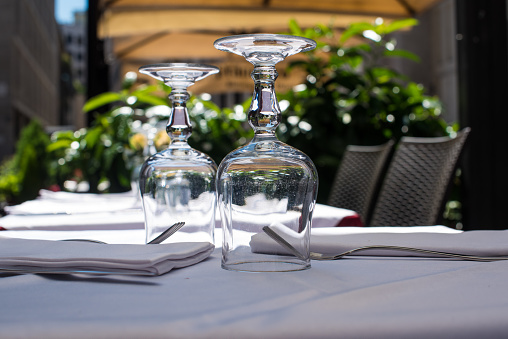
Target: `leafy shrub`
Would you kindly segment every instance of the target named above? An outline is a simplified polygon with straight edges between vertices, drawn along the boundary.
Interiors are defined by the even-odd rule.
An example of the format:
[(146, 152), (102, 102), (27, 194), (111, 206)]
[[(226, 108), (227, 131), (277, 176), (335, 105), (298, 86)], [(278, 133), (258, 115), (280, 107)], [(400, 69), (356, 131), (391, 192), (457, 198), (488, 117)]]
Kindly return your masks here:
[[(278, 95), (283, 107), (287, 107), (284, 111), (284, 123), (279, 126), (278, 135), (281, 140), (307, 153), (316, 164), (321, 182), (318, 201), (325, 202), (334, 176), (347, 145), (374, 145), (383, 143), (390, 139), (398, 140), (403, 136), (415, 136), (428, 137), (448, 135), (458, 128), (449, 126), (440, 116), (442, 106), (437, 98), (426, 95), (424, 87), (411, 81), (401, 74), (383, 65), (383, 59), (389, 57), (403, 57), (418, 61), (418, 57), (406, 51), (396, 49), (396, 41), (389, 39), (388, 34), (400, 29), (414, 25), (418, 22), (412, 18), (385, 24), (381, 22), (372, 24), (366, 23), (354, 24), (337, 38), (333, 31), (323, 24), (303, 31), (294, 20), (290, 24), (291, 34), (307, 37), (318, 41), (317, 49), (307, 52), (308, 60), (291, 62), (290, 69), (297, 67), (305, 70), (308, 74), (305, 83), (286, 93)], [(365, 42), (348, 47), (348, 41), (352, 38), (360, 39)]]
[(92, 127), (74, 132), (70, 131), (56, 132), (51, 136), (52, 143), (48, 146), (47, 150), (51, 160), (49, 165), (51, 176), (56, 184), (62, 187), (65, 181), (71, 179), (78, 181), (87, 181), (90, 186), (90, 192), (98, 192), (100, 183), (105, 181), (109, 183), (108, 192), (122, 192), (130, 189), (130, 170), (127, 157), (129, 145), (130, 128), (129, 124), (130, 116), (121, 114), (108, 113), (96, 117)]
[(33, 120), (22, 131), (19, 139), (16, 145), (16, 152), (14, 156), (2, 164), (0, 168), (0, 201), (8, 202), (13, 204), (36, 198), (39, 190), (49, 184), (49, 180), (47, 166), (49, 159), (45, 148), (51, 143), (42, 126), (37, 120)]

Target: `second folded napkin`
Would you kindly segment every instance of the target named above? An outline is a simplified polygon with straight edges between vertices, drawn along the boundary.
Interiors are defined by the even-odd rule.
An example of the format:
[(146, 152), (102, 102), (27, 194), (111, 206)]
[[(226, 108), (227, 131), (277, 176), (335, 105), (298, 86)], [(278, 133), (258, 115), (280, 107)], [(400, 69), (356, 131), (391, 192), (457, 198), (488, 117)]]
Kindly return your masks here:
[(215, 248), (213, 244), (202, 242), (171, 243), (154, 245), (110, 244), (100, 244), (81, 242), (71, 242), (5, 238), (0, 237), (0, 268), (11, 269), (27, 268), (52, 269), (83, 271), (111, 271), (120, 270), (130, 272), (134, 274), (147, 274), (160, 275), (166, 273), (175, 268), (180, 268), (195, 264), (209, 257)]
[[(334, 227), (313, 229), (310, 242), (310, 251), (329, 255), (333, 255), (364, 246), (381, 245), (410, 247), (436, 251), (449, 252), (461, 254), (481, 256), (508, 256), (508, 230), (498, 231), (471, 231), (463, 232), (440, 226), (426, 226), (424, 227), (384, 227), (362, 228), (338, 228)], [(251, 246), (253, 250), (260, 253), (283, 254), (289, 254), (284, 248), (264, 233), (258, 233), (252, 237)], [(429, 254), (383, 249), (373, 249), (355, 253), (354, 255), (373, 256), (414, 256), (435, 257), (435, 255)], [(273, 229), (290, 242), (291, 236), (283, 228), (277, 227)]]

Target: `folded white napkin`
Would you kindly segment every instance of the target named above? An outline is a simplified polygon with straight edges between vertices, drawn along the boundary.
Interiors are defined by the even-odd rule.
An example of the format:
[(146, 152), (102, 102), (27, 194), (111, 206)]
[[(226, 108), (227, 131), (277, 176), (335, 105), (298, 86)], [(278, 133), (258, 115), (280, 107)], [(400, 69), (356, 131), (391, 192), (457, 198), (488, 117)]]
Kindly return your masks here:
[[(367, 228), (339, 227), (312, 229), (310, 245), (310, 251), (330, 255), (338, 254), (359, 247), (375, 245), (383, 245), (411, 247), (429, 250), (480, 256), (508, 256), (508, 230), (496, 231), (470, 231), (464, 232), (451, 229), (444, 226), (427, 226), (423, 227), (377, 227)], [(253, 236), (251, 242), (252, 251), (266, 253), (290, 254), (283, 247), (262, 232)], [(402, 251), (373, 249), (355, 253), (354, 255), (375, 256), (413, 256), (436, 257), (430, 254)], [(283, 228), (271, 226), (275, 231), (285, 238), (292, 236)]]
[(179, 268), (195, 264), (207, 258), (214, 250), (214, 244), (199, 242), (173, 243), (153, 245), (137, 245), (99, 244), (91, 243), (5, 238), (0, 237), (0, 268), (8, 268), (12, 269), (21, 268), (57, 269), (83, 271), (108, 271), (121, 270), (131, 272), (135, 274), (149, 274), (160, 275), (168, 272), (174, 268)]

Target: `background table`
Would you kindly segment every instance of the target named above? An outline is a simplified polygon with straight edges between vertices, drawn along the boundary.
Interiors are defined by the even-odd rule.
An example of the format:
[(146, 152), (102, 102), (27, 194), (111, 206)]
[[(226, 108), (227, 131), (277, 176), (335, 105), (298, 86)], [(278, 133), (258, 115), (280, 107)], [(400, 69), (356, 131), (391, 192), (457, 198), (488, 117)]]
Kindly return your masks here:
[[(0, 230), (111, 230), (144, 229), (144, 217), (140, 201), (131, 194), (81, 194), (62, 192), (47, 192), (38, 198), (13, 207), (8, 208), (9, 215), (0, 218)], [(348, 226), (363, 226), (360, 217), (355, 211), (320, 204), (316, 204), (313, 216), (313, 227)], [(215, 227), (222, 227), (218, 210), (215, 216)]]

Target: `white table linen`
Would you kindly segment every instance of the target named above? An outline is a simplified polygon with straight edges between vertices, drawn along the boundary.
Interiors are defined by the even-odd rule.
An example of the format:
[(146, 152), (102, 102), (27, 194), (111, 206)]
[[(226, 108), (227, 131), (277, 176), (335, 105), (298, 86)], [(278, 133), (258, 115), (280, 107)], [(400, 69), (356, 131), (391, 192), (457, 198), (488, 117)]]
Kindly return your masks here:
[(218, 250), (208, 259), (198, 264), (157, 277), (116, 277), (52, 276), (36, 275), (0, 277), (1, 312), (0, 325), (2, 338), (294, 338), (503, 338), (508, 332), (508, 295), (505, 290), (508, 279), (508, 262), (485, 263), (415, 258), (358, 258), (324, 262), (312, 262), (311, 270), (283, 273), (248, 273), (227, 271), (220, 268), (220, 251)]
[(52, 191), (44, 189), (39, 190), (39, 197), (42, 199), (49, 199), (65, 201), (71, 200), (88, 201), (96, 201), (98, 197), (105, 199), (113, 199), (128, 197), (137, 197), (137, 192), (131, 191), (124, 192), (120, 193), (109, 193), (105, 194), (89, 193), (78, 193), (62, 191)]
[(65, 215), (76, 214), (78, 215), (91, 213), (112, 212), (122, 212), (131, 209), (140, 209), (141, 207), (135, 198), (127, 196), (122, 196), (114, 199), (96, 198), (95, 200), (85, 199), (81, 200), (47, 199), (40, 199), (30, 200), (18, 205), (4, 207), (6, 211), (9, 215), (26, 216), (36, 216), (52, 214), (52, 215), (67, 214)]
[[(133, 198), (126, 195), (122, 195), (116, 198), (105, 198), (100, 195), (86, 195), (80, 198), (81, 194), (62, 192), (56, 192), (61, 194), (58, 199), (47, 197), (26, 202), (16, 206), (12, 206), (9, 210), (12, 214), (0, 218), (0, 227), (9, 230), (108, 230), (144, 229), (144, 216), (141, 207), (133, 203)], [(347, 209), (337, 208), (317, 203), (313, 216), (313, 228), (337, 226), (341, 220), (346, 217), (357, 216), (356, 212)], [(215, 227), (222, 227), (218, 210), (215, 215)], [(65, 197), (69, 197), (65, 203), (61, 202)]]
[[(334, 261), (312, 261), (312, 269), (295, 272), (259, 273), (232, 272), (220, 269), (220, 229), (216, 229), (216, 251), (207, 259), (195, 265), (174, 270), (162, 276), (146, 277), (63, 275), (16, 275), (0, 274), (0, 338), (276, 338), (470, 338), (503, 338), (508, 332), (508, 294), (505, 289), (508, 278), (508, 261), (490, 262), (472, 262), (431, 258), (358, 256)], [(145, 240), (143, 229), (106, 231), (85, 229), (69, 231), (56, 228), (52, 231), (34, 230), (1, 231), (0, 236), (45, 239), (88, 238), (110, 242), (141, 243)], [(480, 244), (487, 239), (477, 232), (463, 232), (435, 227), (423, 228), (340, 228), (342, 241), (349, 235), (366, 238), (372, 231), (390, 233), (389, 238), (417, 231), (420, 238), (429, 230), (434, 237), (467, 235), (470, 242)], [(324, 234), (326, 240), (329, 229), (313, 228), (312, 235)], [(503, 245), (503, 236), (494, 241), (495, 247)], [(506, 231), (492, 231), (499, 235)]]

